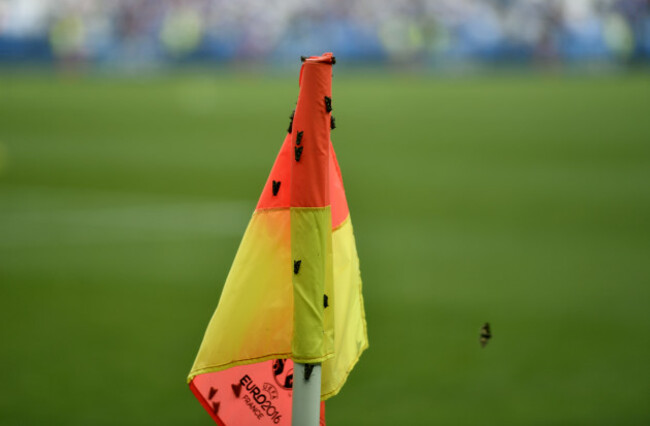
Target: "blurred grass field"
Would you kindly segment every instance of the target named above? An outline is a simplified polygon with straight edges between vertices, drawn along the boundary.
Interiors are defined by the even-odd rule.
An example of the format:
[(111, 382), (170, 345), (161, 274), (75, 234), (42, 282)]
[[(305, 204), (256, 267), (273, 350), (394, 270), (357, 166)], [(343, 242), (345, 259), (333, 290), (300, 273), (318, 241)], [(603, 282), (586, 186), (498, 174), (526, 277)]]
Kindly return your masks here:
[[(649, 424), (650, 414), (650, 80), (646, 74), (592, 77), (521, 75), (449, 78), (377, 73), (366, 75), (335, 67), (333, 95), (337, 127), (332, 136), (343, 173), (360, 255), (371, 344), (340, 394), (328, 403), (328, 425), (412, 425)], [(241, 237), (284, 136), (298, 92), (297, 75), (265, 77), (227, 72), (191, 73), (145, 78), (30, 76), (4, 72), (0, 78), (0, 425), (208, 425), (212, 422), (186, 387), (186, 378)], [(478, 331), (485, 320), (491, 322), (494, 338), (484, 350), (478, 346)]]

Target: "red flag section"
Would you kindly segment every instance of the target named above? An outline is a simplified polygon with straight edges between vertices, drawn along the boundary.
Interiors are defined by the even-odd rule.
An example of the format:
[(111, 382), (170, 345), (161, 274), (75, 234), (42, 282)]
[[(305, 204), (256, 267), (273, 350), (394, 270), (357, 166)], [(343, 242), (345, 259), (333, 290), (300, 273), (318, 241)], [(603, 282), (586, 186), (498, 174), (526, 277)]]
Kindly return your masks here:
[[(256, 210), (280, 208), (290, 208), (290, 202), (291, 186), (288, 185), (291, 174), (291, 161), (295, 161), (294, 140), (288, 134), (276, 159), (270, 174), (257, 205)], [(329, 141), (327, 142), (330, 146), (328, 160), (328, 169), (329, 197), (331, 204), (332, 227), (335, 228), (342, 224), (349, 214), (348, 206), (339, 165), (334, 150)]]
[[(190, 384), (191, 390), (217, 424), (222, 426), (243, 425), (291, 425), (293, 370), (293, 361), (289, 359), (277, 359), (256, 364), (234, 367), (221, 372), (203, 374), (196, 377)], [(321, 425), (325, 426), (325, 405), (324, 400), (321, 404)]]

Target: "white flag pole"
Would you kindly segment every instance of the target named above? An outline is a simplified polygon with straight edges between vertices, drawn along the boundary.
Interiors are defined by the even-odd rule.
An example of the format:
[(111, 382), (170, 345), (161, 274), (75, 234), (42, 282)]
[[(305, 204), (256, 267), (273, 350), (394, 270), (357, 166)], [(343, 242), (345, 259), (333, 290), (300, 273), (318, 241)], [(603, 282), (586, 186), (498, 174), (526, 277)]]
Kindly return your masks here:
[(319, 426), (320, 422), (320, 416), (321, 370), (321, 364), (308, 364), (294, 363), (293, 386), (292, 419), (292, 426)]

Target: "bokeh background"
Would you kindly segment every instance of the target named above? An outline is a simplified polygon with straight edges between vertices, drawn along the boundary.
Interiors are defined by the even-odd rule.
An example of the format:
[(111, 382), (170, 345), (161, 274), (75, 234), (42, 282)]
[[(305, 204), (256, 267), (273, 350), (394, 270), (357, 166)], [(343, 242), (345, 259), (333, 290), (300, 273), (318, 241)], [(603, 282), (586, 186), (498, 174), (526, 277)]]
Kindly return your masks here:
[[(601, 424), (648, 425), (650, 419), (650, 2), (637, 0), (568, 0), (266, 1), (0, 0), (0, 425), (208, 425), (212, 422), (188, 390), (185, 380), (246, 225), (285, 134), (298, 92), (299, 56), (335, 52), (333, 97), (337, 128), (332, 135), (345, 182), (360, 255), (371, 343), (340, 395), (327, 404), (329, 425), (468, 425)], [(485, 349), (478, 346), (479, 327), (489, 320), (495, 336)]]

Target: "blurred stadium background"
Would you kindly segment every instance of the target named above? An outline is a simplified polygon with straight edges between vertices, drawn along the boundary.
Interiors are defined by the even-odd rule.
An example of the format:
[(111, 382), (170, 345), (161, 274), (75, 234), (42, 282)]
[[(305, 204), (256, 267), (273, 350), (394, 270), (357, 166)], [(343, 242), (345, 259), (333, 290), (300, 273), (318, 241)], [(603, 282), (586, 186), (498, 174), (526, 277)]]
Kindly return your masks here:
[[(212, 422), (186, 387), (185, 379), (246, 225), (285, 133), (297, 95), (298, 56), (332, 51), (337, 55), (333, 92), (337, 128), (332, 135), (346, 185), (360, 255), (371, 343), (341, 394), (327, 403), (329, 425), (460, 425), (603, 424), (646, 425), (650, 423), (650, 83), (650, 2), (637, 0), (569, 1), (509, 0), (335, 1), (187, 1), (0, 0), (0, 424), (5, 425), (208, 425)], [(484, 350), (478, 344), (479, 327), (489, 320), (495, 336)]]
[(559, 61), (570, 63), (578, 61), (628, 63), (648, 60), (650, 56), (650, 13), (648, 0), (480, 0), (344, 1), (295, 0), (277, 1), (244, 0), (236, 2), (217, 0), (120, 0), (108, 2), (95, 0), (4, 0), (0, 4), (0, 60), (85, 62), (113, 66), (154, 66), (166, 62), (221, 62), (250, 60), (283, 65), (305, 52), (332, 50), (348, 62), (414, 62), (443, 67), (458, 62), (552, 63)]

